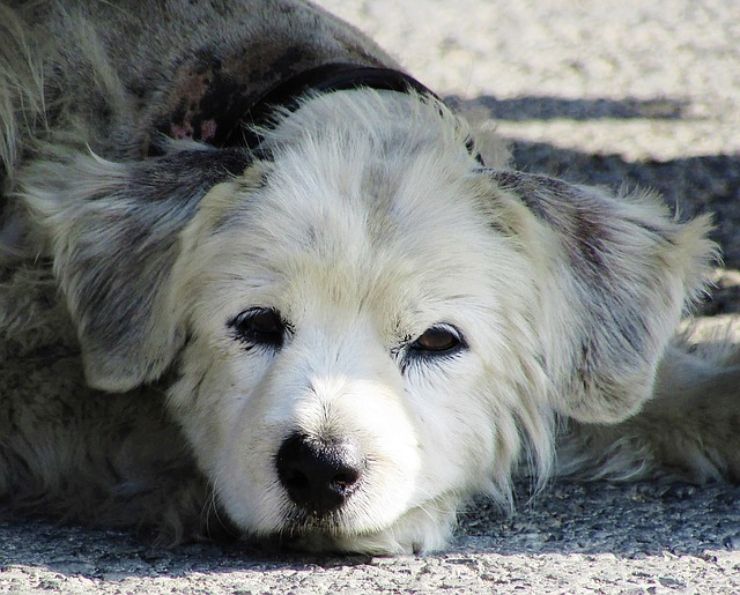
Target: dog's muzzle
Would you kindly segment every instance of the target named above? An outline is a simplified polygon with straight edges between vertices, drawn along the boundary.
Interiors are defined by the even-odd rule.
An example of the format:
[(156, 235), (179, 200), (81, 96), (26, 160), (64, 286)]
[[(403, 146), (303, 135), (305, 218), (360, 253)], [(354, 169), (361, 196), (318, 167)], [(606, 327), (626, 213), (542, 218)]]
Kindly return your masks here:
[(292, 502), (312, 516), (321, 517), (340, 508), (360, 485), (366, 463), (357, 445), (349, 441), (337, 442), (325, 442), (313, 439), (301, 434), (295, 433), (284, 440), (276, 456), (277, 476)]

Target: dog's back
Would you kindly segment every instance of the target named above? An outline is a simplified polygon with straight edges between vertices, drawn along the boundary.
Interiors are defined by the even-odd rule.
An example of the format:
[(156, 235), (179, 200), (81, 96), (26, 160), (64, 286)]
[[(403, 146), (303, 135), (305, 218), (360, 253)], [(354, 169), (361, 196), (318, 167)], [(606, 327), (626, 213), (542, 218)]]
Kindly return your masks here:
[[(226, 144), (221, 127), (239, 128), (239, 108), (250, 103), (283, 78), (314, 66), (335, 61), (369, 66), (396, 65), (377, 45), (354, 29), (315, 6), (299, 0), (234, 0), (199, 2), (176, 1), (170, 2), (65, 2), (19, 3), (18, 8), (1, 7), (0, 90), (0, 157), (6, 177), (11, 176), (31, 147), (31, 140), (48, 140), (77, 149), (87, 147), (107, 159), (136, 159), (163, 152), (159, 144), (167, 137)], [(230, 142), (239, 143), (238, 135)]]

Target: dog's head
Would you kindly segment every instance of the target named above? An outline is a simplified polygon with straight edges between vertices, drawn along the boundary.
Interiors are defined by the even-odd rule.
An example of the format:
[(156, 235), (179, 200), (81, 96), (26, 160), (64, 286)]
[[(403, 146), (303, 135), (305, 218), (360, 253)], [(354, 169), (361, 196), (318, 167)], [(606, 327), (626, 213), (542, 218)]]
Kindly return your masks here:
[(266, 134), (263, 159), (219, 149), (185, 150), (139, 164), (115, 164), (84, 158), (44, 167), (26, 198), (49, 231), (58, 277), (78, 327), (89, 381), (100, 389), (122, 391), (155, 379), (176, 366), (168, 399), (224, 509), (238, 526), (251, 534), (294, 534), (309, 545), (376, 552), (441, 547), (460, 498), (476, 491), (491, 491), (506, 500), (511, 469), (525, 443), (544, 474), (549, 462), (554, 414), (595, 422), (613, 422), (631, 415), (650, 394), (656, 367), (688, 296), (698, 289), (711, 251), (704, 220), (679, 226), (649, 196), (619, 197), (536, 175), (481, 168), (465, 148), (466, 126), (434, 102), (410, 96), (364, 90), (314, 98)]

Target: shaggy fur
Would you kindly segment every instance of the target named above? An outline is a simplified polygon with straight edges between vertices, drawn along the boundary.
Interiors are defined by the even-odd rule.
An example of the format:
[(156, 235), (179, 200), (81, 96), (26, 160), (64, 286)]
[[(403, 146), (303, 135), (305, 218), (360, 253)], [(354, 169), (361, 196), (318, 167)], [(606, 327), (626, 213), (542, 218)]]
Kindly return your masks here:
[[(526, 460), (541, 483), (555, 473), (622, 479), (664, 474), (702, 480), (740, 477), (740, 358), (727, 337), (712, 348), (675, 336), (681, 315), (702, 290), (716, 250), (707, 239), (708, 218), (678, 224), (657, 198), (647, 194), (620, 195), (512, 170), (489, 150), (483, 167), (468, 148), (469, 125), (431, 96), (365, 88), (304, 96), (297, 110), (277, 109), (257, 152), (240, 145), (240, 107), (289, 75), (328, 62), (397, 67), (381, 50), (351, 27), (298, 0), (173, 2), (41, 2), (0, 9), (0, 156), (2, 163), (0, 254), (0, 494), (12, 507), (109, 524), (159, 526), (181, 540), (212, 532), (218, 518), (246, 536), (273, 537), (300, 547), (386, 553), (444, 548), (461, 501), (483, 491), (509, 506), (512, 477)], [(298, 435), (304, 452), (335, 468), (341, 503), (325, 511), (323, 500), (306, 503), (285, 461)], [(443, 350), (424, 346), (429, 336), (448, 342)], [(312, 463), (298, 473), (310, 483)]]

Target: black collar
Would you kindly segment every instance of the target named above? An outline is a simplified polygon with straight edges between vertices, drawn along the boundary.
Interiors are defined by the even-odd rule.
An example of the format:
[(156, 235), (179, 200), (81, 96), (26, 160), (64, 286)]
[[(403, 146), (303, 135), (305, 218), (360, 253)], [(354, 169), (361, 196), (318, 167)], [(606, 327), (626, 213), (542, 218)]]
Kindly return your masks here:
[[(396, 91), (405, 93), (412, 91), (438, 98), (431, 90), (412, 77), (400, 71), (388, 68), (365, 66), (347, 63), (328, 63), (305, 70), (279, 82), (256, 99), (241, 118), (243, 123), (249, 126), (268, 124), (275, 107), (281, 107), (292, 111), (298, 108), (300, 98), (309, 92), (324, 93), (361, 88)], [(261, 142), (261, 136), (250, 128), (246, 130), (242, 129), (230, 130), (228, 136), (221, 141), (225, 145), (245, 145), (255, 149)]]
[[(268, 124), (274, 109), (278, 106), (292, 111), (298, 108), (301, 97), (310, 92), (322, 93), (363, 88), (394, 91), (405, 93), (413, 91), (440, 100), (439, 96), (413, 77), (398, 70), (382, 67), (366, 66), (348, 63), (328, 63), (305, 70), (281, 81), (261, 95), (241, 117), (241, 121), (248, 127), (240, 126), (231, 129), (221, 143), (228, 146), (241, 145), (256, 150), (263, 139), (251, 126)], [(472, 153), (473, 142), (470, 138), (466, 145)], [(480, 154), (475, 154), (476, 159), (483, 164)]]

